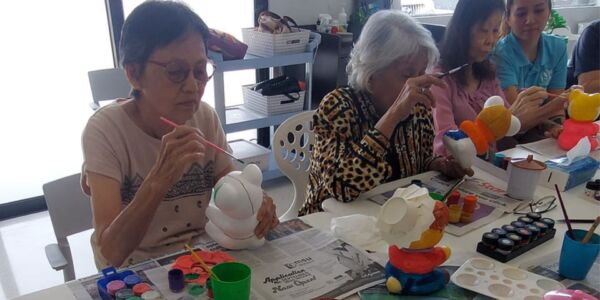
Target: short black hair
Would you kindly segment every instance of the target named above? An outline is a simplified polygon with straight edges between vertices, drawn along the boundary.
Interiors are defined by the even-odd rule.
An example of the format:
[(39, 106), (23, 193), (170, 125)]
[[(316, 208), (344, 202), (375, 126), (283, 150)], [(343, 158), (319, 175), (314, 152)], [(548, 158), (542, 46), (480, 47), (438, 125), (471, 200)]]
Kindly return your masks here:
[[(505, 15), (506, 17), (510, 16), (510, 10), (511, 10), (513, 3), (514, 5), (514, 0), (506, 0)], [(549, 10), (552, 10), (552, 2), (551, 0), (547, 0)]]
[[(501, 30), (501, 36), (503, 37), (507, 35), (511, 32), (510, 28), (508, 24), (508, 19), (510, 16), (510, 11), (514, 2), (514, 0), (506, 0), (506, 5), (502, 23)], [(548, 7), (550, 12), (552, 11), (552, 0), (547, 0)]]
[[(487, 20), (493, 13), (498, 12), (503, 13), (505, 9), (505, 5), (503, 0), (460, 0), (457, 4), (444, 36), (444, 40), (441, 47), (440, 56), (440, 64), (443, 72), (447, 71), (467, 63), (469, 59), (469, 50), (471, 42), (471, 29), (478, 24)], [(483, 61), (471, 65), (474, 76), (479, 79), (491, 79), (495, 78), (495, 68), (488, 58)], [(466, 85), (466, 76), (464, 70), (463, 71), (453, 74), (461, 85)]]
[(151, 0), (143, 3), (136, 7), (128, 16), (123, 25), (119, 46), (120, 58), (120, 63), (122, 67), (131, 64), (137, 64), (140, 68), (141, 73), (147, 60), (156, 49), (167, 45), (191, 32), (198, 32), (202, 37), (206, 47), (206, 42), (209, 37), (209, 30), (203, 20), (185, 4), (181, 2), (158, 0)]

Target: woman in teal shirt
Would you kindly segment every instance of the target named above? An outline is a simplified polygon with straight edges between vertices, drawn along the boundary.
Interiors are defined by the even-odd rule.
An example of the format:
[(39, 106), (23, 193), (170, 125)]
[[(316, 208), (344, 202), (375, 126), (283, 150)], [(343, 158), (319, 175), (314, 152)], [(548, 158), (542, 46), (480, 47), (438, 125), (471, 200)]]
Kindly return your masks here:
[(567, 63), (566, 41), (562, 38), (547, 34), (543, 32), (551, 12), (551, 0), (508, 0), (504, 18), (504, 33), (509, 33), (497, 43), (493, 58), (497, 66), (497, 76), (501, 82), (501, 86), (508, 102), (512, 104), (516, 99), (519, 91), (532, 86), (536, 86), (546, 89), (550, 94), (560, 95), (566, 89)]

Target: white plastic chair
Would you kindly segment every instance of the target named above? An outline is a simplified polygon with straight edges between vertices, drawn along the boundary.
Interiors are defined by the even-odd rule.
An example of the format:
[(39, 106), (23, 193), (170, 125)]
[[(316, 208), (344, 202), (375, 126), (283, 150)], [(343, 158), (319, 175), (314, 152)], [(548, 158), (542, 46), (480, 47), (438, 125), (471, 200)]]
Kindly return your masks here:
[(308, 175), (310, 164), (311, 153), (313, 149), (314, 139), (314, 135), (312, 131), (312, 119), (314, 110), (299, 113), (289, 118), (280, 125), (275, 132), (273, 138), (272, 149), (279, 168), (290, 180), (294, 188), (294, 198), (290, 207), (279, 219), (283, 221), (296, 218), (299, 210), (306, 198), (306, 190), (308, 182)]
[(115, 68), (110, 69), (105, 69), (90, 71), (88, 72), (88, 76), (92, 93), (93, 102), (89, 105), (94, 111), (100, 107), (100, 101), (111, 100), (119, 98), (125, 98), (129, 97), (131, 91), (131, 87), (126, 77), (124, 69)]
[(54, 270), (63, 270), (64, 282), (75, 279), (75, 275), (71, 250), (67, 237), (69, 236), (92, 228), (92, 216), (91, 205), (89, 197), (82, 192), (80, 184), (80, 175), (79, 173), (44, 184), (43, 189), (45, 199), (54, 231), (57, 240), (57, 244), (50, 244), (45, 247), (45, 252), (49, 263)]

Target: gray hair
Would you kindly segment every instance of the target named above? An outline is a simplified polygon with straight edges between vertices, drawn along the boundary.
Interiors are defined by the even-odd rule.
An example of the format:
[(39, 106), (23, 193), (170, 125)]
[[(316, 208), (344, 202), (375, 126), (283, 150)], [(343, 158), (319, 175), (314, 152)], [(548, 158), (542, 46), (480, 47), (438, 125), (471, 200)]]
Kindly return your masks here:
[(439, 57), (439, 53), (430, 32), (418, 23), (411, 17), (397, 10), (383, 10), (377, 12), (369, 17), (362, 31), (359, 39), (354, 46), (351, 54), (351, 58), (346, 68), (348, 75), (349, 86), (359, 90), (369, 91), (369, 81), (372, 75), (388, 66), (400, 58), (410, 58), (420, 52), (426, 51), (428, 62), (428, 67), (435, 65)]

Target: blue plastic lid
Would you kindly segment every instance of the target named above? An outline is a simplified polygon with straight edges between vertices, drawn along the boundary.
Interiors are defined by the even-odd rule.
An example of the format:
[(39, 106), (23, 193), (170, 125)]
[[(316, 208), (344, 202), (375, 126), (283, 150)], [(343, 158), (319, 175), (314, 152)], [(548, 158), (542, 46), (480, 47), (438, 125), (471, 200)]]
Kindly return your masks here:
[(463, 131), (459, 130), (450, 130), (445, 133), (445, 136), (447, 136), (455, 140), (459, 140), (461, 139), (468, 138), (468, 137)]
[(142, 281), (141, 279), (138, 275), (132, 274), (134, 275), (129, 275), (124, 278), (124, 281), (127, 286), (131, 287), (141, 282)]

